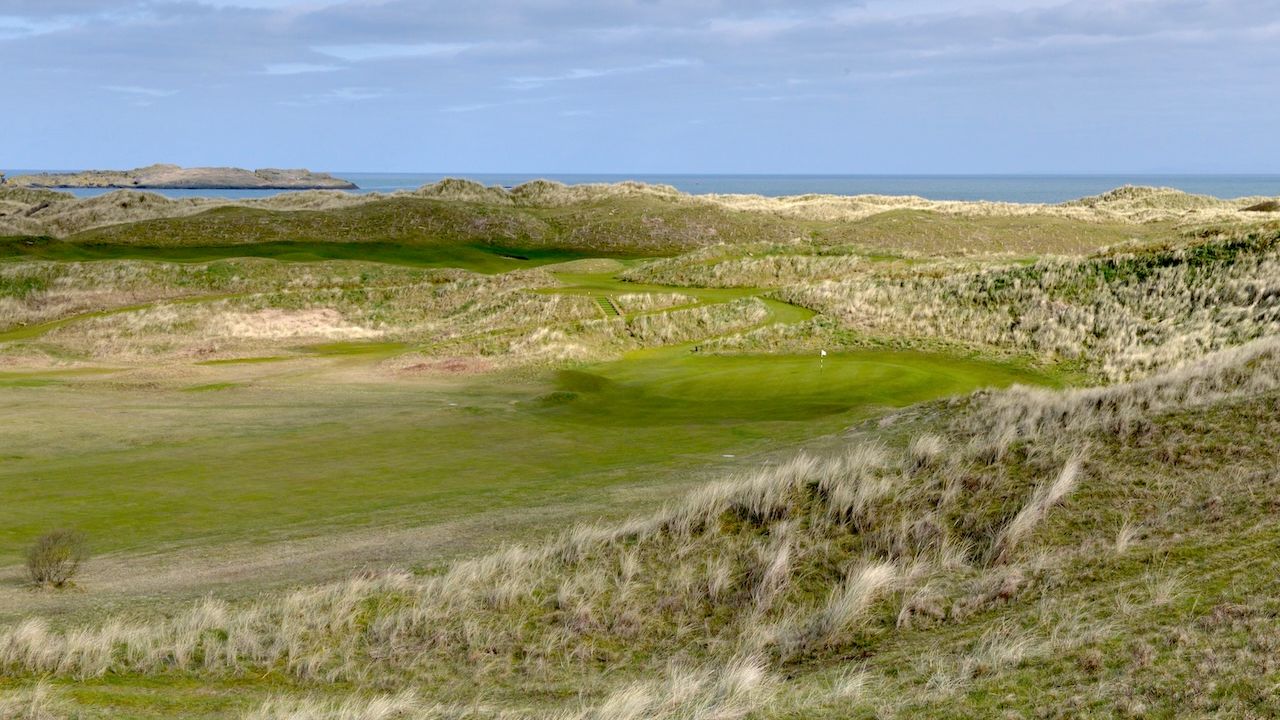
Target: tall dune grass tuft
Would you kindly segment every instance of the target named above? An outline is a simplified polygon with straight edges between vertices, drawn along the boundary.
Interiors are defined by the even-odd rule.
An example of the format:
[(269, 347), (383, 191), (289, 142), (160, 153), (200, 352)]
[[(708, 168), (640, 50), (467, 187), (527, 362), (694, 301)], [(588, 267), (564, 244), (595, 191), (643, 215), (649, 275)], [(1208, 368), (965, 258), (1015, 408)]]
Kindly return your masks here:
[(1048, 513), (1050, 509), (1063, 500), (1075, 487), (1079, 480), (1083, 463), (1082, 458), (1077, 456), (1070, 459), (1053, 481), (1040, 486), (1029, 501), (1005, 527), (997, 539), (993, 550), (997, 563), (1007, 562), (1011, 555)]
[(29, 687), (15, 690), (0, 690), (0, 720), (61, 720), (69, 715), (54, 690), (47, 683), (39, 682)]

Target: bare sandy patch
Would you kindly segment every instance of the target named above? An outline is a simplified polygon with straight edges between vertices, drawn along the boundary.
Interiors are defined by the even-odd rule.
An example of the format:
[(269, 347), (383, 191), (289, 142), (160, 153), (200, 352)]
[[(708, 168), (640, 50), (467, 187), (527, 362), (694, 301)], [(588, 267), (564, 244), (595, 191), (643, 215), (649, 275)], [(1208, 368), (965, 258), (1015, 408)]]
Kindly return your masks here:
[(348, 322), (338, 311), (330, 308), (320, 308), (294, 311), (268, 308), (259, 311), (222, 313), (211, 319), (209, 331), (215, 335), (232, 338), (272, 340), (297, 338), (356, 339), (369, 339), (379, 337), (381, 332)]

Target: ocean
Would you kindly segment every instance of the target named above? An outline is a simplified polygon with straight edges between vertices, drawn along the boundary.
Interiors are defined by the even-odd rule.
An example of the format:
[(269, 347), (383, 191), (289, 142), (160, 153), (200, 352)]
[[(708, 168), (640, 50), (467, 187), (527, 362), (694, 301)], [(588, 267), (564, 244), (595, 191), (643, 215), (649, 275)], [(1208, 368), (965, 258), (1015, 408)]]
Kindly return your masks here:
[[(691, 194), (736, 193), (781, 196), (812, 194), (854, 195), (862, 194), (915, 195), (935, 200), (980, 200), (1034, 203), (1056, 203), (1100, 193), (1124, 185), (1145, 185), (1177, 188), (1186, 192), (1228, 198), (1247, 196), (1280, 196), (1280, 175), (1157, 175), (1153, 174), (1065, 175), (801, 175), (633, 174), (489, 173), (391, 173), (334, 171), (334, 175), (358, 184), (360, 193), (413, 189), (449, 177), (463, 177), (488, 185), (511, 187), (540, 177), (570, 184), (617, 182), (627, 180), (669, 185)], [(152, 190), (168, 197), (217, 197), (240, 198), (265, 197), (281, 192), (272, 190)], [(91, 196), (110, 191), (98, 189), (75, 189), (67, 191), (79, 196)], [(27, 170), (1, 170), (9, 176), (43, 171)]]

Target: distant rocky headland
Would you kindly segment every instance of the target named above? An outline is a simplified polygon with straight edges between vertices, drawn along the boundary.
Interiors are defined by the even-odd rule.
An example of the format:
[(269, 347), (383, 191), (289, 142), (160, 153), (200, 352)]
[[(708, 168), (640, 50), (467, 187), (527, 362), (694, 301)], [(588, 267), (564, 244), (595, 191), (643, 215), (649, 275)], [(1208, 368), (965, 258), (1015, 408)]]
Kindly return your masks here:
[(355, 184), (326, 173), (318, 173), (303, 169), (269, 169), (249, 170), (237, 168), (184, 168), (176, 165), (156, 164), (147, 167), (124, 171), (94, 170), (70, 173), (49, 173), (15, 176), (4, 181), (5, 185), (34, 188), (128, 188), (151, 189), (249, 189), (274, 190), (347, 189), (358, 189)]

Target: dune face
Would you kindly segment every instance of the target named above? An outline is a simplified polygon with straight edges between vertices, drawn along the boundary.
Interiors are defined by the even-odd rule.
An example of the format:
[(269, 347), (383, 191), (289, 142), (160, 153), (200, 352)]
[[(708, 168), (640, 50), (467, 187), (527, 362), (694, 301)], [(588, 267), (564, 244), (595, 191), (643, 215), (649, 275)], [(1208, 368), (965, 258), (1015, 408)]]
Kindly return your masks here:
[(174, 165), (157, 164), (143, 168), (124, 171), (95, 171), (17, 176), (7, 180), (6, 185), (39, 188), (140, 188), (163, 189), (270, 189), (293, 190), (318, 189), (357, 189), (355, 184), (325, 173), (316, 173), (303, 169), (262, 169), (253, 171), (237, 168), (184, 168)]

